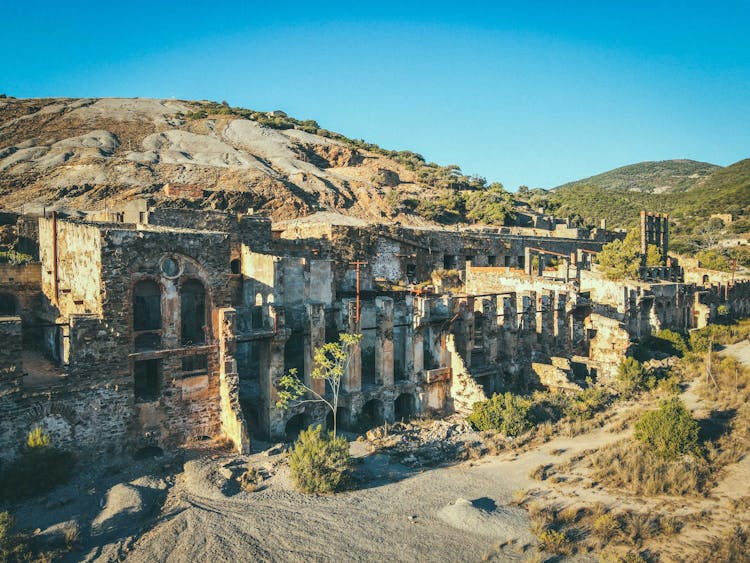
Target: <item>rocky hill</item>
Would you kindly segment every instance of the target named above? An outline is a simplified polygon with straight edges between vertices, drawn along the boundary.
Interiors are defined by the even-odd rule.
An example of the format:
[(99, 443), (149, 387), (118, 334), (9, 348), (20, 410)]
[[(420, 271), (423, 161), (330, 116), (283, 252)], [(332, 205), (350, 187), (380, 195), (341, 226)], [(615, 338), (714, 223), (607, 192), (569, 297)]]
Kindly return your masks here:
[[(0, 208), (17, 210), (52, 205), (81, 209), (113, 208), (136, 199), (147, 199), (150, 205), (187, 206), (245, 211), (249, 208), (278, 220), (329, 211), (369, 220), (399, 220), (413, 224), (424, 224), (435, 218), (416, 210), (420, 202), (438, 198), (440, 189), (474, 190), (486, 187), (483, 179), (463, 176), (457, 166), (443, 167), (427, 162), (416, 153), (389, 151), (321, 129), (315, 121), (299, 121), (279, 112), (256, 112), (213, 102), (145, 99), (22, 99), (0, 98)], [(183, 197), (187, 191), (163, 189), (167, 185), (193, 187), (193, 197)]]

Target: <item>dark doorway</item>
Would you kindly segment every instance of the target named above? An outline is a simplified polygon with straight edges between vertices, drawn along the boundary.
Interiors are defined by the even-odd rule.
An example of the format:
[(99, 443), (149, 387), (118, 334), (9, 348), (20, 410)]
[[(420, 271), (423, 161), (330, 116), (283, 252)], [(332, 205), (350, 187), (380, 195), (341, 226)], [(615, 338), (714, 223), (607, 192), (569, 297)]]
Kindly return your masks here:
[(156, 359), (149, 360), (137, 361), (134, 364), (134, 387), (135, 397), (137, 401), (154, 401), (158, 398), (160, 391), (160, 361)]
[(240, 274), (241, 272), (241, 263), (239, 259), (235, 259), (230, 262), (230, 269), (232, 274)]
[(304, 380), (305, 370), (304, 366), (305, 336), (303, 332), (293, 332), (285, 345), (284, 353), (285, 373), (289, 373), (292, 369), (296, 370), (296, 375), (300, 380)]
[(363, 430), (384, 424), (384, 410), (382, 401), (378, 399), (372, 399), (364, 404), (359, 420), (360, 426)]
[(403, 393), (397, 397), (394, 404), (395, 410), (395, 419), (398, 421), (407, 421), (413, 417), (416, 413), (416, 402), (414, 396), (409, 393)]
[(294, 441), (298, 438), (300, 433), (308, 428), (309, 424), (309, 419), (303, 412), (290, 418), (285, 427), (285, 437), (287, 441)]
[(180, 291), (181, 307), (181, 340), (183, 345), (188, 345), (203, 344), (205, 341), (206, 307), (205, 298), (205, 290), (203, 284), (196, 280), (188, 280), (182, 286)]
[(5, 293), (0, 293), (0, 316), (16, 316), (18, 309), (17, 304), (17, 300), (13, 294)]

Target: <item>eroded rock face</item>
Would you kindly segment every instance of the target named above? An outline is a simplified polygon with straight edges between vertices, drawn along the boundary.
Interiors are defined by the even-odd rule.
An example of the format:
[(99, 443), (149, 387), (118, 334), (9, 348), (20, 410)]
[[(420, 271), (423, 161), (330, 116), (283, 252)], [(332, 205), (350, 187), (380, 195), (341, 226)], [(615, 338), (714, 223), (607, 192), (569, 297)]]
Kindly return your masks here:
[(295, 129), (275, 130), (253, 121), (223, 114), (194, 118), (205, 104), (183, 100), (111, 99), (0, 99), (0, 208), (59, 205), (80, 209), (111, 207), (139, 197), (148, 199), (152, 205), (178, 207), (186, 204), (180, 197), (168, 197), (160, 188), (166, 184), (196, 184), (205, 191), (205, 196), (189, 206), (245, 212), (250, 201), (255, 211), (278, 220), (297, 218), (325, 210), (370, 220), (394, 215), (384, 198), (390, 187), (405, 191), (406, 195), (419, 195), (422, 188), (415, 183), (413, 173), (381, 154), (362, 152), (342, 142)]

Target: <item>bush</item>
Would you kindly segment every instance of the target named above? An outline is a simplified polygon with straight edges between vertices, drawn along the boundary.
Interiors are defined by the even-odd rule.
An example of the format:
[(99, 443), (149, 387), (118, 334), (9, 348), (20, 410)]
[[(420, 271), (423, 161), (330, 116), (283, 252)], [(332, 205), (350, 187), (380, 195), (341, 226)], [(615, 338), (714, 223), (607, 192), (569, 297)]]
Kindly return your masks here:
[(468, 417), (468, 422), (477, 430), (494, 430), (499, 431), (508, 436), (514, 437), (519, 435), (532, 427), (532, 423), (529, 418), (529, 411), (531, 407), (531, 401), (526, 398), (507, 392), (503, 394), (496, 394), (487, 401), (473, 404), (473, 413)]
[(72, 452), (67, 451), (51, 446), (49, 437), (38, 428), (34, 428), (27, 437), (27, 450), (17, 459), (11, 462), (0, 474), (0, 499), (14, 500), (31, 497), (45, 493), (70, 479), (75, 465), (75, 458)]
[(542, 550), (559, 555), (566, 555), (572, 552), (571, 543), (564, 532), (549, 528), (542, 531), (538, 536), (539, 542), (539, 546)]
[(631, 397), (641, 390), (647, 388), (647, 373), (641, 364), (635, 359), (627, 356), (622, 362), (618, 368), (617, 383), (618, 390), (623, 396), (627, 398)]
[(570, 397), (568, 402), (564, 409), (565, 415), (578, 420), (589, 420), (607, 405), (610, 399), (610, 395), (603, 389), (598, 387), (590, 386), (583, 390), (578, 392)]
[(684, 338), (678, 333), (667, 329), (656, 331), (656, 334), (648, 340), (648, 344), (651, 349), (657, 350), (671, 355), (675, 355), (682, 358), (689, 350)]
[(674, 460), (686, 454), (699, 455), (698, 437), (699, 427), (689, 411), (678, 397), (673, 397), (662, 402), (658, 410), (651, 411), (643, 415), (636, 425), (634, 437), (646, 445), (649, 450), (668, 460)]
[(332, 432), (323, 433), (322, 427), (318, 425), (301, 432), (298, 440), (289, 454), (289, 460), (291, 473), (297, 487), (300, 491), (310, 493), (331, 493), (341, 489), (349, 478), (351, 467), (348, 441), (342, 437), (335, 437)]
[(15, 519), (7, 512), (0, 512), (0, 561), (9, 563), (34, 560), (29, 552), (23, 537), (12, 532), (15, 526)]

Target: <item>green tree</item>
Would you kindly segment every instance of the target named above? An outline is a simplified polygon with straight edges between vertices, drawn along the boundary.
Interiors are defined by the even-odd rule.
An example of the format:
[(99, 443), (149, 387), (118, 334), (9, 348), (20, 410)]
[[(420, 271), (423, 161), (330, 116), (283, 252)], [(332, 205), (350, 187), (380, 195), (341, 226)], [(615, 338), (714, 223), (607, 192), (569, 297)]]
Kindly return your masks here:
[(471, 193), (467, 196), (465, 206), (468, 218), (474, 220), (489, 224), (504, 224), (507, 219), (514, 216), (512, 195), (506, 192), (501, 184), (497, 183), (493, 183), (488, 188), (476, 191)]
[(646, 266), (651, 267), (657, 267), (662, 265), (662, 261), (663, 257), (661, 251), (657, 245), (649, 244), (647, 247)]
[[(323, 379), (329, 384), (331, 392), (330, 400), (305, 384), (298, 376), (296, 369), (292, 369), (279, 380), (276, 406), (280, 408), (287, 408), (290, 403), (299, 404), (310, 402), (322, 402), (331, 409), (333, 417), (333, 435), (336, 436), (338, 403), (342, 379), (345, 374), (351, 358), (351, 350), (358, 345), (362, 338), (361, 334), (340, 333), (338, 342), (325, 344), (314, 351), (314, 367), (311, 374), (311, 379)], [(303, 396), (309, 393), (313, 398), (298, 400)]]
[(630, 279), (637, 279), (641, 261), (639, 234), (635, 229), (631, 229), (628, 233), (624, 240), (616, 240), (603, 246), (602, 250), (597, 256), (597, 261), (603, 274), (609, 279), (615, 280)]
[(684, 454), (699, 455), (698, 438), (699, 428), (697, 423), (680, 398), (675, 396), (662, 402), (657, 410), (644, 414), (635, 426), (634, 438), (645, 444), (651, 451), (666, 459), (676, 459)]

